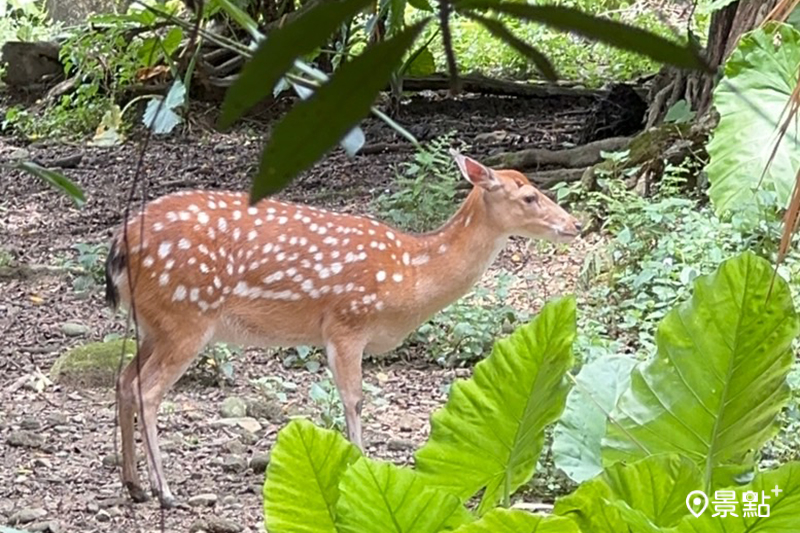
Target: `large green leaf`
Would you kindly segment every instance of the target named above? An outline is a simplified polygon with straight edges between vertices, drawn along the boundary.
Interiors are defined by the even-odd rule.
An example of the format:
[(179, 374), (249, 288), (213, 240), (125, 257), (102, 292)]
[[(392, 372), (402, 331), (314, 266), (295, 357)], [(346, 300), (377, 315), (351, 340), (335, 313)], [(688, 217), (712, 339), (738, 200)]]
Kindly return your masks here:
[[(715, 511), (712, 500), (709, 506), (699, 518), (692, 516), (685, 517), (676, 530), (680, 533), (795, 533), (800, 531), (800, 462), (793, 462), (781, 466), (776, 470), (760, 473), (751, 484), (735, 489), (737, 505), (737, 516), (713, 517)], [(743, 516), (751, 509), (744, 509), (744, 492), (756, 493), (759, 505), (765, 503), (769, 506), (769, 517), (758, 517), (758, 507), (754, 508), (756, 516)], [(776, 488), (782, 492), (776, 493), (772, 492)], [(768, 497), (765, 501), (762, 496)], [(762, 509), (762, 513), (767, 509)]]
[(749, 469), (751, 465), (745, 454), (758, 448), (778, 430), (776, 418), (790, 395), (786, 379), (792, 364), (791, 342), (798, 333), (798, 320), (787, 284), (781, 277), (776, 277), (770, 294), (773, 270), (769, 262), (749, 252), (723, 262), (713, 275), (697, 278), (690, 301), (672, 310), (661, 322), (656, 335), (657, 353), (652, 360), (639, 365), (632, 374), (630, 387), (619, 400), (603, 443), (603, 458), (606, 463), (622, 460), (632, 461), (651, 454), (676, 452), (690, 457), (703, 471), (705, 488), (731, 482), (716, 478), (722, 465), (743, 465), (742, 469)]
[(227, 91), (221, 109), (219, 124), (220, 128), (227, 128), (255, 104), (272, 94), (273, 89), (281, 77), (293, 64), (295, 59), (309, 53), (326, 44), (332, 32), (339, 28), (343, 21), (353, 17), (357, 12), (369, 5), (370, 0), (327, 0), (312, 7), (289, 24), (270, 32), (269, 37), (262, 42), (252, 58), (248, 61), (235, 82)]
[(73, 201), (77, 207), (81, 207), (85, 204), (86, 200), (85, 194), (81, 188), (71, 180), (60, 173), (43, 167), (31, 161), (23, 161), (16, 164), (16, 168), (37, 177), (45, 182), (67, 194)]
[(496, 342), (490, 356), (477, 364), (472, 379), (456, 381), (452, 386), (447, 404), (431, 416), (431, 434), (428, 441), (416, 454), (416, 467), (430, 482), (464, 499), (471, 497), (480, 489), (485, 489), (478, 511), (482, 515), (502, 498), (507, 497), (532, 476), (543, 444), (545, 427), (557, 420), (563, 409), (569, 387), (565, 374), (572, 364), (572, 345), (576, 332), (575, 297), (566, 297), (548, 303), (530, 323), (519, 328), (509, 337)]
[(557, 515), (569, 517), (577, 523), (582, 531), (588, 533), (660, 533), (665, 528), (673, 528), (688, 512), (686, 502), (687, 495), (701, 487), (702, 477), (694, 462), (683, 456), (675, 454), (653, 455), (629, 465), (615, 464), (605, 470), (601, 476), (581, 485), (575, 492), (558, 500), (554, 509)]
[(264, 504), (265, 524), (267, 531), (280, 532), (286, 531), (311, 533), (335, 532), (336, 505), (339, 498), (339, 481), (345, 470), (361, 456), (360, 451), (338, 432), (322, 429), (303, 419), (295, 419), (280, 431), (271, 455), (264, 486)]
[(564, 412), (555, 429), (552, 448), (555, 465), (567, 474), (570, 478), (579, 483), (591, 479), (602, 472), (601, 446), (606, 430), (606, 423), (620, 396), (629, 387), (631, 371), (637, 362), (634, 358), (623, 356), (610, 356), (598, 359), (584, 366), (575, 378), (575, 385), (568, 395)]
[(252, 185), (250, 201), (254, 203), (268, 195), (277, 192), (324, 154), (368, 114), (373, 102), (381, 89), (385, 88), (392, 72), (398, 65), (428, 20), (424, 19), (391, 39), (371, 46), (359, 56), (341, 66), (329, 81), (316, 90), (313, 96), (296, 104), (274, 128), (268, 143), (263, 152), (259, 172)]
[(371, 460), (362, 456), (342, 477), (340, 488), (341, 496), (338, 502), (336, 527), (339, 533), (434, 533), (455, 528), (473, 519), (457, 497), (440, 490), (427, 487), (419, 474), (411, 469), (398, 467), (390, 463)]
[(779, 25), (770, 30), (757, 29), (741, 38), (737, 47), (725, 65), (725, 76), (714, 91), (713, 102), (721, 117), (707, 148), (710, 159), (706, 169), (711, 186), (708, 193), (718, 214), (735, 211), (754, 204), (754, 190), (759, 189), (772, 192), (779, 207), (787, 207), (800, 163), (800, 151), (796, 148), (800, 139), (794, 125), (790, 126), (779, 146), (767, 173), (763, 174), (776, 143), (779, 123), (785, 118), (784, 111), (794, 88), (798, 82), (798, 66), (800, 62), (800, 32), (788, 25)]
[(580, 533), (577, 524), (571, 520), (560, 517), (548, 517), (536, 516), (526, 512), (514, 509), (495, 508), (487, 513), (478, 521), (464, 525), (457, 529), (454, 533)]
[(457, 0), (455, 3), (459, 10), (469, 8), (490, 9), (526, 21), (544, 24), (557, 29), (578, 34), (595, 41), (603, 42), (612, 46), (641, 54), (659, 62), (683, 68), (709, 70), (697, 50), (689, 46), (683, 46), (648, 31), (606, 18), (586, 13), (576, 8), (554, 5), (531, 5), (526, 3), (511, 1), (498, 2), (497, 0)]

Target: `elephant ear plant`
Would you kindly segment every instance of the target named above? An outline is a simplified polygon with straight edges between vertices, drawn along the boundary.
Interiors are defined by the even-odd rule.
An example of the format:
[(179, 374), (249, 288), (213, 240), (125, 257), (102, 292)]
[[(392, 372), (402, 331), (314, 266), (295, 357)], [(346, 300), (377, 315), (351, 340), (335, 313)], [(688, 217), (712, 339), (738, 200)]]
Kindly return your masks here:
[[(446, 405), (432, 415), (430, 439), (415, 453), (415, 468), (403, 467), (365, 457), (338, 433), (322, 429), (303, 419), (295, 419), (280, 431), (264, 483), (265, 528), (269, 531), (376, 533), (380, 532), (539, 533), (628, 533), (783, 532), (800, 530), (800, 463), (789, 463), (768, 471), (757, 471), (755, 458), (762, 445), (778, 431), (777, 416), (789, 399), (787, 379), (792, 361), (791, 345), (800, 326), (786, 282), (774, 274), (769, 262), (748, 252), (723, 262), (714, 274), (695, 279), (693, 298), (670, 311), (660, 324), (657, 335), (658, 351), (650, 361), (620, 361), (620, 355), (585, 365), (574, 379), (569, 373), (573, 366), (572, 345), (576, 335), (576, 302), (571, 295), (548, 302), (538, 315), (507, 338), (497, 341), (490, 356), (476, 366), (472, 378), (454, 382)], [(557, 465), (582, 484), (574, 492), (557, 500), (553, 514), (543, 516), (511, 507), (515, 492), (532, 478), (544, 441), (544, 428), (557, 423), (554, 444)], [(704, 491), (712, 501), (715, 490), (728, 489), (740, 504), (738, 518), (715, 516), (713, 508), (699, 514), (685, 502), (692, 491)], [(743, 515), (744, 493), (763, 492), (770, 507), (770, 517)]]

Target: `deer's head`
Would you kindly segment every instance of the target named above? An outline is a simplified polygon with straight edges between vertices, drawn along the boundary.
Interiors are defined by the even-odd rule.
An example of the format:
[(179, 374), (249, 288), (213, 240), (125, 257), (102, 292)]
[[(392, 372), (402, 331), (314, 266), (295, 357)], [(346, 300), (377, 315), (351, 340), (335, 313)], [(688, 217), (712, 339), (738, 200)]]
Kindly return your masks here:
[(570, 242), (580, 234), (581, 226), (579, 221), (533, 185), (524, 174), (515, 170), (496, 170), (488, 167), (471, 158), (451, 149), (451, 153), (464, 178), (480, 189), (489, 221), (504, 233), (553, 242)]

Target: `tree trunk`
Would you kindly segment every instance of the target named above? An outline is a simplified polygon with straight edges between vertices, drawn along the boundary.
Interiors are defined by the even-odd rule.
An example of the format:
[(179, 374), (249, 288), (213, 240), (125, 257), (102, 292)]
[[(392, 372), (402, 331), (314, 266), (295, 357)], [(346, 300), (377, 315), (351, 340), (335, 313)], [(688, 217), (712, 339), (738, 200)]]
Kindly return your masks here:
[[(683, 98), (699, 118), (710, 110), (713, 91), (716, 84), (716, 74), (709, 75), (695, 72), (688, 72), (671, 67), (664, 67), (655, 78), (649, 94), (650, 106), (646, 128), (651, 127), (661, 122), (671, 106)], [(778, 0), (737, 0), (713, 13), (710, 26), (708, 40), (704, 52), (710, 66), (715, 70), (722, 66), (727, 58), (734, 49), (742, 35), (758, 26), (775, 6)]]

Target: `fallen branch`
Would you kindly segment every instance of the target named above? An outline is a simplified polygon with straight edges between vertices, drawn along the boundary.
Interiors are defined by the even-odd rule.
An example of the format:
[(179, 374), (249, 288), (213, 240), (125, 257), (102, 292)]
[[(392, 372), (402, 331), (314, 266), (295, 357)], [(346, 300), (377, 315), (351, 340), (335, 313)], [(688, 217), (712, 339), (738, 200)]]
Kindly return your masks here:
[(513, 169), (522, 171), (544, 166), (557, 166), (575, 169), (580, 167), (584, 168), (594, 165), (602, 160), (601, 152), (617, 151), (626, 148), (631, 141), (631, 137), (615, 137), (597, 141), (580, 146), (559, 150), (554, 150), (534, 148), (511, 152), (504, 152), (485, 158), (485, 164), (493, 167)]
[[(526, 83), (497, 79), (474, 75), (467, 75), (459, 77), (461, 90), (470, 93), (542, 98), (563, 96), (564, 97), (585, 97), (596, 98), (606, 94), (608, 90), (594, 90), (581, 87), (550, 83)], [(450, 78), (442, 73), (429, 76), (403, 78), (403, 91), (450, 90)]]
[(551, 170), (526, 174), (529, 180), (537, 186), (545, 189), (550, 188), (555, 185), (562, 182), (572, 182), (579, 181), (588, 167), (582, 168), (570, 168)]

